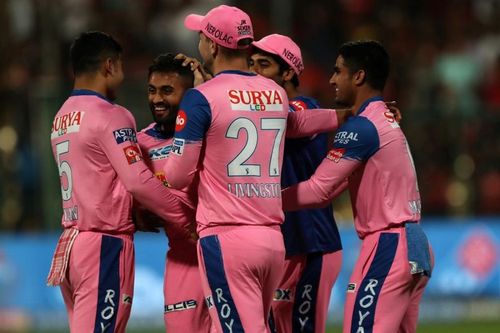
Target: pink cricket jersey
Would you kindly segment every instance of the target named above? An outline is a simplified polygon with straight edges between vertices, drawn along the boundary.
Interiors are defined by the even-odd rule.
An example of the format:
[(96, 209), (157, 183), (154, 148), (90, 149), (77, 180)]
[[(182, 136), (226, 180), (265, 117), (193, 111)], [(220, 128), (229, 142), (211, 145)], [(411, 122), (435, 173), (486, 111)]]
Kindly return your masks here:
[(87, 90), (74, 90), (72, 94), (65, 102), (56, 115), (52, 125), (51, 138), (52, 149), (59, 171), (63, 204), (62, 223), (64, 227), (75, 227), (83, 231), (97, 231), (109, 233), (132, 233), (135, 229), (131, 219), (132, 195), (149, 210), (171, 223), (186, 225), (191, 217), (185, 215), (185, 205), (176, 197), (159, 181), (153, 175), (144, 162), (137, 144), (135, 120), (130, 112), (121, 106), (112, 103), (104, 97), (95, 92)]
[(284, 190), (283, 197), (283, 206), (286, 211), (298, 209), (302, 207), (314, 207), (331, 200), (337, 187), (347, 176), (355, 220), (355, 226), (358, 234), (362, 239), (368, 234), (402, 224), (406, 221), (420, 221), (421, 204), (414, 165), (407, 141), (393, 115), (387, 108), (381, 97), (374, 97), (366, 101), (355, 116), (350, 118), (338, 130), (335, 136), (333, 148), (310, 179)]
[[(176, 131), (171, 155), (166, 162), (165, 171), (168, 182), (175, 188), (184, 188), (199, 169), (200, 183), (198, 188), (199, 200), (197, 214), (198, 230), (223, 225), (277, 225), (283, 222), (283, 213), (281, 207), (281, 189), (280, 184), (284, 139), (288, 115), (288, 99), (284, 90), (273, 81), (255, 74), (239, 71), (223, 71), (207, 82), (193, 89), (187, 91), (181, 103), (177, 119)], [(307, 136), (316, 130), (329, 130), (337, 126), (336, 113), (331, 111), (302, 113), (293, 116), (295, 120), (291, 129), (292, 134), (302, 133)], [(307, 117), (312, 118), (310, 122), (306, 121)]]
[[(167, 182), (163, 168), (165, 162), (171, 151), (173, 138), (164, 136), (156, 126), (156, 122), (149, 125), (149, 126), (137, 133), (137, 140), (145, 161), (148, 166), (155, 176), (163, 182)], [(195, 210), (197, 201), (195, 189), (191, 189), (191, 184), (189, 189), (177, 190), (172, 188), (171, 192), (181, 200), (193, 211)], [(167, 224), (165, 229), (170, 242), (171, 243), (178, 239), (182, 240), (191, 237), (188, 231), (175, 228), (170, 228)], [(193, 217), (193, 223), (195, 222)]]

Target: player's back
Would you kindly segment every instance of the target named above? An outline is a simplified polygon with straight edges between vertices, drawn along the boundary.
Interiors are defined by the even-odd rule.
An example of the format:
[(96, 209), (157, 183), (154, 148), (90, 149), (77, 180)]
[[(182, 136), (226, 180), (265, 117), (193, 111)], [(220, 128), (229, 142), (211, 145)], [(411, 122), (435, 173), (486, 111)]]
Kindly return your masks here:
[[(406, 221), (420, 221), (421, 206), (415, 169), (413, 161), (405, 135), (381, 98), (374, 98), (367, 101), (353, 121), (358, 124), (359, 141), (370, 137), (369, 144), (365, 149), (372, 150), (372, 154), (361, 168), (357, 169), (349, 179), (350, 192), (353, 203), (357, 233), (363, 238), (366, 234), (402, 224)], [(358, 137), (355, 131), (351, 132), (348, 126), (336, 133), (336, 141), (342, 140), (357, 144)]]
[[(128, 193), (109, 160), (103, 147), (112, 140), (115, 145), (127, 141), (136, 142), (134, 118), (126, 109), (112, 103), (99, 94), (85, 90), (75, 90), (62, 106), (56, 115), (53, 124), (51, 134), (51, 143), (54, 156), (59, 170), (63, 203), (63, 213), (62, 222), (65, 228), (75, 226), (80, 230), (88, 230), (112, 233), (132, 233), (134, 229), (130, 214), (130, 210), (132, 203), (132, 196)], [(138, 157), (139, 153), (135, 146), (127, 146), (123, 151), (130, 163)]]
[[(285, 212), (285, 221), (281, 227), (283, 233), (287, 256), (293, 255), (317, 252), (333, 252), (341, 249), (341, 239), (334, 219), (332, 203), (326, 207), (315, 209), (305, 209), (294, 212)], [(285, 188), (310, 178), (323, 160), (327, 152), (327, 134), (323, 133), (311, 137), (295, 139), (286, 139), (285, 143), (282, 176), (282, 186)], [(307, 109), (305, 112), (312, 112), (319, 106), (315, 100), (304, 96), (299, 96), (290, 100), (290, 112), (302, 112)]]
[(208, 226), (228, 225), (279, 225), (283, 220), (280, 179), (283, 156), (284, 138), (288, 108), (288, 101), (285, 91), (273, 81), (254, 74), (237, 71), (225, 71), (197, 88), (208, 102), (211, 113), (211, 122), (205, 137), (205, 148), (202, 152), (203, 161), (200, 170), (199, 202), (197, 216), (200, 231)]

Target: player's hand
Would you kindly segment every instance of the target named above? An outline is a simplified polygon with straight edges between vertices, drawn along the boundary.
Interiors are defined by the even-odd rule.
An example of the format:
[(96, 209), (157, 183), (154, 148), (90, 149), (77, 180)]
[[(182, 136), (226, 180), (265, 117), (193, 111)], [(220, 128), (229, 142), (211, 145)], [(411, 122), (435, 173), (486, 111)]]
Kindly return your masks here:
[(195, 87), (200, 84), (211, 79), (213, 77), (201, 64), (197, 59), (193, 57), (189, 57), (181, 53), (180, 53), (175, 56), (175, 59), (183, 60), (182, 66), (189, 66), (194, 75), (194, 80), (193, 84)]
[(196, 232), (192, 232), (190, 235), (190, 238), (194, 241), (198, 241), (199, 237), (197, 233)]
[(396, 101), (391, 101), (389, 102), (385, 102), (385, 103), (389, 110), (393, 115), (397, 123), (400, 123), (402, 119), (402, 115), (400, 109), (395, 105), (397, 104)]
[(353, 115), (352, 109), (350, 108), (345, 108), (341, 109), (335, 109), (335, 110), (337, 114), (338, 124), (339, 128), (349, 117)]
[(136, 231), (149, 232), (159, 233), (159, 229), (164, 227), (164, 222), (162, 219), (150, 212), (142, 209), (135, 209), (133, 212), (133, 221), (136, 227)]

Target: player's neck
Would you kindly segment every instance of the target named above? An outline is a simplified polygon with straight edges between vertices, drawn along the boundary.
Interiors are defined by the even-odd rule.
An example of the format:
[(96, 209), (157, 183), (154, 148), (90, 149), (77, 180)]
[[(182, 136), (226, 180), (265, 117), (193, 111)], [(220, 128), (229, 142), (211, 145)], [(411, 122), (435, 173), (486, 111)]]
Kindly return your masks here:
[(214, 60), (213, 67), (213, 74), (215, 75), (222, 71), (231, 70), (236, 70), (246, 72), (250, 72), (248, 65), (247, 59), (243, 57), (239, 58), (227, 59), (221, 58), (217, 58)]
[(98, 93), (104, 96), (106, 96), (107, 91), (105, 83), (97, 77), (95, 76), (82, 75), (76, 78), (75, 77), (74, 85), (74, 89), (81, 89), (90, 90)]
[(356, 114), (361, 106), (369, 99), (378, 96), (382, 96), (382, 91), (373, 89), (368, 87), (364, 89), (362, 87), (358, 92), (356, 98), (355, 103), (352, 107), (354, 113)]
[(282, 86), (285, 90), (289, 99), (292, 99), (297, 97), (301, 95), (297, 88), (290, 82), (284, 82), (286, 83)]

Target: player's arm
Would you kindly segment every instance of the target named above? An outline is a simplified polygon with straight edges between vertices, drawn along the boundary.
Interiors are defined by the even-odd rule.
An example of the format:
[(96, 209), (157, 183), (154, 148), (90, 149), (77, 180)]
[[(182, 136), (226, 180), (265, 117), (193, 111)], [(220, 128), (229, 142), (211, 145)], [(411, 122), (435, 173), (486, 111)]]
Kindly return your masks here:
[(334, 131), (345, 122), (345, 121), (352, 113), (351, 109), (343, 109), (339, 110), (329, 109), (316, 109), (312, 110), (304, 110), (300, 112), (290, 112), (287, 119), (287, 126), (286, 137), (291, 138), (304, 137), (319, 133)]
[(192, 219), (186, 205), (155, 177), (144, 162), (136, 139), (135, 121), (121, 110), (116, 114), (109, 118), (108, 122), (104, 127), (103, 132), (99, 133), (98, 140), (103, 150), (124, 186), (133, 196), (138, 201), (147, 209), (154, 213), (169, 223), (184, 227), (188, 225)]
[(283, 208), (286, 211), (291, 211), (308, 208), (320, 207), (329, 202), (345, 188), (345, 180), (361, 165), (379, 149), (379, 140), (377, 131), (373, 124), (365, 118), (357, 116), (340, 128), (336, 134), (333, 149), (329, 151), (326, 157), (319, 166), (313, 176), (308, 180), (297, 184), (284, 190), (282, 194)]
[(202, 147), (203, 140), (211, 122), (211, 113), (208, 101), (197, 89), (190, 89), (185, 94), (181, 102), (176, 122), (176, 130), (172, 145), (172, 150), (165, 162), (164, 169), (166, 179), (170, 186), (177, 189), (182, 189), (191, 184), (196, 173)]

